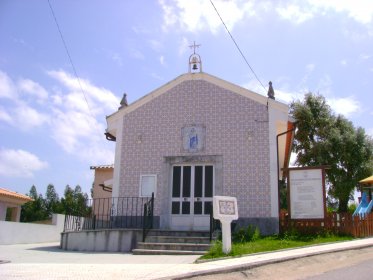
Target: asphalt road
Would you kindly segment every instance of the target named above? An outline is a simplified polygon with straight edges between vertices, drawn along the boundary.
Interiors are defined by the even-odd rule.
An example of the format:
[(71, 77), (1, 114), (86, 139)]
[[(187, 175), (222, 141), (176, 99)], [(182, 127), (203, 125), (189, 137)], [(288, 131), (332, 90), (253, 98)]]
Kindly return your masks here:
[(266, 280), (294, 280), (298, 279), (307, 280), (341, 280), (345, 279), (352, 280), (369, 280), (373, 279), (373, 247), (369, 248), (332, 253), (302, 258), (290, 261), (267, 265), (243, 271), (230, 273), (210, 275), (190, 278), (196, 280), (241, 280), (245, 279)]

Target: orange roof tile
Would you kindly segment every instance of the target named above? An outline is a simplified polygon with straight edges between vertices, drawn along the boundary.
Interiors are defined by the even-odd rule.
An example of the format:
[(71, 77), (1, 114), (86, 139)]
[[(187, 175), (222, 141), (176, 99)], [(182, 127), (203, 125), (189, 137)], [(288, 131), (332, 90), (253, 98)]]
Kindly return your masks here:
[(2, 188), (0, 188), (0, 196), (4, 196), (6, 197), (13, 198), (25, 201), (32, 201), (33, 199), (28, 196), (15, 192)]
[(94, 170), (95, 169), (109, 169), (114, 168), (114, 164), (109, 164), (111, 165), (102, 165), (94, 166), (90, 166), (90, 169)]

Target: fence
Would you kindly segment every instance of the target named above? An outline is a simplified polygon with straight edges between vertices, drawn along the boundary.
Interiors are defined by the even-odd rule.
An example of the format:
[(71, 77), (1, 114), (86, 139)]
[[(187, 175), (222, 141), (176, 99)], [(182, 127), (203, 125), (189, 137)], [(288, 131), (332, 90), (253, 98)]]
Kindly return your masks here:
[(346, 234), (351, 235), (355, 237), (364, 237), (373, 236), (373, 213), (366, 214), (361, 216), (352, 216), (352, 214), (346, 213), (327, 213), (327, 215), (324, 219), (318, 220), (299, 220), (289, 219), (287, 212), (281, 212), (280, 217), (280, 231), (284, 232), (291, 229), (295, 229), (303, 233), (310, 233), (310, 234), (322, 231), (327, 231), (332, 232), (336, 234)]
[(90, 199), (85, 201), (85, 206), (78, 209), (72, 209), (65, 217), (64, 232), (97, 229), (124, 228), (137, 228), (142, 229), (144, 224), (144, 216), (143, 214), (144, 204), (149, 201), (149, 197), (117, 197), (115, 198), (108, 198)]

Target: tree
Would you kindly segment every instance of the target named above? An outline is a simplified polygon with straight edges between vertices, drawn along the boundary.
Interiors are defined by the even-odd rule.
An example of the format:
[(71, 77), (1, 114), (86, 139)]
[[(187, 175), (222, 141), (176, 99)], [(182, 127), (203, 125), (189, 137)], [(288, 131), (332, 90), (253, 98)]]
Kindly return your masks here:
[(61, 201), (62, 204), (65, 212), (67, 214), (82, 216), (87, 215), (89, 212), (88, 201), (88, 196), (87, 194), (82, 192), (81, 188), (78, 184), (74, 190), (68, 185), (65, 187), (64, 197)]
[(297, 129), (295, 134), (293, 150), (297, 155), (296, 164), (300, 166), (308, 166), (327, 165), (331, 167), (327, 171), (327, 184), (329, 188), (329, 194), (338, 200), (338, 212), (346, 212), (348, 203), (354, 189), (357, 185), (358, 181), (367, 176), (371, 175), (373, 168), (373, 143), (372, 138), (366, 135), (364, 129), (360, 128), (355, 128), (352, 123), (342, 116), (333, 114), (324, 97), (320, 95), (316, 95), (309, 93), (304, 96), (304, 101), (296, 101), (291, 104), (290, 109), (291, 114), (297, 122)]
[(46, 210), (45, 203), (45, 202), (41, 194), (38, 194), (35, 186), (33, 185), (30, 190), (29, 192), (29, 196), (34, 200), (29, 202), (28, 202), (22, 206), (21, 211), (21, 222), (27, 222), (40, 221), (44, 220), (48, 218), (48, 214)]
[(49, 216), (50, 217), (51, 217), (53, 213), (64, 213), (63, 208), (59, 198), (58, 194), (55, 189), (53, 184), (49, 184), (47, 187), (45, 198), (45, 202), (46, 210)]

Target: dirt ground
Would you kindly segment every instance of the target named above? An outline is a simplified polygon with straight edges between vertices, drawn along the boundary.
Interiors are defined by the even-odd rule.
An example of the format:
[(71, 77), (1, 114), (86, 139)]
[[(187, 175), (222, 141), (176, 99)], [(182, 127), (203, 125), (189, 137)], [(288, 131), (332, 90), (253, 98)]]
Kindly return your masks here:
[[(287, 280), (304, 279), (308, 277), (315, 276), (330, 271), (345, 267), (352, 266), (360, 262), (370, 260), (373, 262), (373, 247), (368, 248), (357, 250), (352, 250), (309, 257), (284, 262), (280, 263), (267, 265), (247, 270), (223, 274), (217, 274), (205, 276), (201, 276), (189, 278), (195, 280), (241, 280), (245, 279), (266, 280), (268, 279), (273, 280)], [(340, 279), (344, 279), (342, 275)]]

